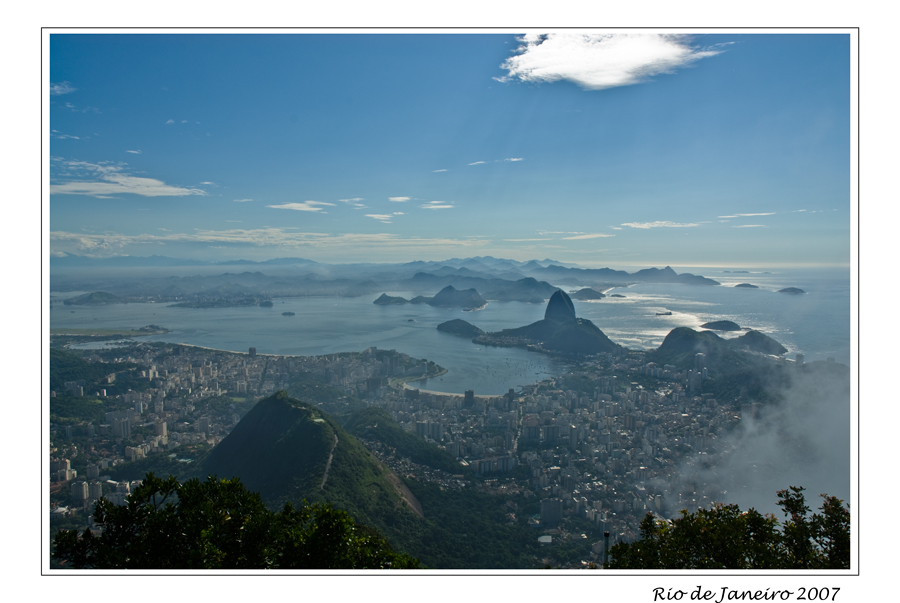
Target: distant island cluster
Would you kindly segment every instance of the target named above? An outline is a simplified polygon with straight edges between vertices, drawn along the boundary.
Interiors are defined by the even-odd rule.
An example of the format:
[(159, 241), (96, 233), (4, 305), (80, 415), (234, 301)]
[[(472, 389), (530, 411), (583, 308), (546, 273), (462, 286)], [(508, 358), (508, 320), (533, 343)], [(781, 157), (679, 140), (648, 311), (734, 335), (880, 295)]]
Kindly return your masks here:
[[(146, 302), (163, 303), (175, 307), (197, 308), (250, 307), (272, 308), (275, 298), (322, 296), (359, 297), (387, 290), (422, 292), (409, 300), (383, 293), (375, 302), (380, 305), (421, 304), (477, 310), (490, 301), (513, 301), (542, 304), (561, 286), (572, 287), (571, 299), (589, 301), (625, 297), (622, 293), (605, 294), (609, 289), (641, 283), (666, 283), (699, 286), (716, 286), (722, 284), (713, 279), (688, 273), (676, 273), (671, 267), (642, 269), (632, 273), (608, 268), (586, 269), (550, 260), (521, 262), (490, 257), (378, 265), (375, 270), (368, 264), (323, 264), (300, 258), (283, 258), (262, 262), (247, 261), (211, 263), (203, 267), (207, 272), (215, 267), (253, 266), (267, 271), (161, 277), (148, 276), (102, 279), (104, 288), (63, 300), (64, 305), (99, 305)], [(188, 265), (187, 261), (161, 257), (97, 259), (68, 255), (51, 258), (51, 286), (55, 291), (84, 290), (83, 270), (105, 270), (111, 268), (168, 266), (175, 270)], [(805, 291), (791, 287), (779, 292), (801, 295)], [(749, 283), (735, 285), (742, 288), (759, 288)]]

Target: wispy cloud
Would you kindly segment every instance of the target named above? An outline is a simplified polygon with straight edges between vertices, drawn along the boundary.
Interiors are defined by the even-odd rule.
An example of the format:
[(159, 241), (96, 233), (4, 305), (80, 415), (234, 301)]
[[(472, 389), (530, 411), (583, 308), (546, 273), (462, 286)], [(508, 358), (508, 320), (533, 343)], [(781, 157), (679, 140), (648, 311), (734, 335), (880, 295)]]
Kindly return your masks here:
[(526, 242), (545, 241), (554, 240), (549, 238), (525, 238), (521, 239), (502, 239), (503, 241), (508, 242)]
[(360, 234), (356, 233), (334, 234), (310, 232), (294, 232), (290, 229), (270, 227), (259, 229), (203, 230), (198, 229), (191, 233), (121, 235), (117, 234), (90, 234), (55, 231), (49, 233), (53, 253), (57, 254), (63, 251), (99, 256), (115, 255), (132, 246), (141, 245), (160, 245), (181, 243), (192, 244), (282, 248), (286, 250), (302, 248), (324, 250), (342, 254), (347, 253), (353, 254), (376, 247), (385, 251), (402, 251), (406, 254), (435, 249), (455, 250), (462, 248), (476, 248), (486, 246), (490, 241), (476, 238), (465, 239), (404, 237), (389, 233)]
[(433, 170), (434, 173), (442, 172), (446, 172), (449, 170), (445, 169), (436, 169), (438, 170)]
[(467, 164), (470, 166), (476, 165), (483, 164), (486, 162), (484, 161), (477, 161), (475, 162)]
[(337, 200), (340, 202), (347, 203), (354, 203), (359, 202), (365, 200), (362, 198), (349, 198), (347, 199), (341, 199)]
[(775, 215), (775, 212), (768, 212), (766, 213), (747, 213), (737, 214), (725, 216), (718, 216), (718, 218), (727, 219), (731, 219), (741, 217), (768, 216), (771, 215)]
[(295, 202), (276, 205), (266, 205), (267, 208), (285, 209), (309, 212), (317, 212), (328, 213), (323, 211), (321, 206), (334, 206), (335, 204), (326, 202), (308, 201), (310, 200), (302, 202)]
[(243, 199), (234, 199), (233, 202), (240, 203), (252, 202), (254, 200), (251, 198), (245, 198)]
[(70, 175), (84, 175), (87, 180), (73, 181), (51, 184), (49, 188), (50, 194), (69, 194), (102, 197), (119, 194), (134, 194), (147, 197), (170, 196), (207, 195), (205, 190), (194, 188), (186, 188), (169, 185), (157, 179), (133, 176), (125, 172), (125, 164), (99, 163), (92, 163), (80, 161), (67, 161), (62, 163)]
[(51, 130), (50, 136), (57, 139), (71, 139), (80, 140), (80, 137), (72, 135), (63, 134), (56, 130)]
[(366, 214), (366, 216), (382, 222), (383, 223), (391, 223), (392, 214)]
[(623, 223), (622, 226), (627, 226), (633, 228), (643, 229), (660, 228), (676, 228), (695, 227), (700, 225), (696, 223), (678, 223), (667, 221), (655, 221), (657, 222), (634, 223)]
[(176, 123), (174, 119), (170, 119), (165, 122), (168, 125)]
[[(126, 150), (127, 153), (136, 154), (140, 154), (143, 152), (140, 150)], [(201, 183), (204, 184), (206, 183)]]
[(524, 158), (507, 158), (503, 161), (513, 162), (517, 162), (524, 161)]
[(65, 81), (60, 83), (50, 83), (49, 90), (51, 96), (61, 95), (70, 93), (75, 92), (78, 88), (73, 87), (69, 82)]
[(610, 234), (582, 234), (568, 237), (563, 237), (562, 240), (580, 240), (601, 238), (612, 237), (616, 235)]
[(587, 90), (598, 90), (641, 83), (656, 75), (672, 72), (679, 68), (688, 66), (701, 59), (721, 53), (723, 45), (703, 49), (692, 47), (689, 36), (674, 34), (593, 34), (551, 33), (547, 34), (527, 34), (518, 40), (523, 43), (516, 49), (516, 54), (505, 61), (500, 67), (508, 71), (508, 75), (496, 79), (502, 82), (517, 80), (525, 82), (548, 82), (568, 80)]
[(445, 209), (454, 208), (454, 204), (442, 201), (430, 201), (420, 206), (421, 208), (428, 209)]
[(734, 225), (733, 228), (768, 228), (768, 226), (764, 225)]
[(389, 197), (389, 201), (398, 203), (407, 202), (411, 200), (412, 199), (410, 197), (400, 196), (397, 197)]

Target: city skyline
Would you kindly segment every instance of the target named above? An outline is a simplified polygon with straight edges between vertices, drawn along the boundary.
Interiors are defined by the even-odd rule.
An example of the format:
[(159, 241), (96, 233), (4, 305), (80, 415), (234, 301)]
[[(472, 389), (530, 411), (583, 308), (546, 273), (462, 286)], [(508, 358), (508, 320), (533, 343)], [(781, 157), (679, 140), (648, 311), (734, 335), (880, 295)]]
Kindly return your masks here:
[(593, 29), (587, 33), (406, 34), (51, 34), (49, 70), (49, 238), (51, 255), (161, 255), (201, 259), (267, 259), (290, 256), (325, 262), (391, 262), (491, 255), (519, 260), (550, 258), (590, 266), (679, 265), (850, 266), (853, 168), (850, 33), (766, 34), (615, 34)]

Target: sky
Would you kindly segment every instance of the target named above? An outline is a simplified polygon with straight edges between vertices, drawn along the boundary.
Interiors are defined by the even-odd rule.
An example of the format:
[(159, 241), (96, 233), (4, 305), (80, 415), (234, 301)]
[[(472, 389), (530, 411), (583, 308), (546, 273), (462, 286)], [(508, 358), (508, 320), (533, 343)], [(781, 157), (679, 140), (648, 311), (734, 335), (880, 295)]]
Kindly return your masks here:
[(845, 33), (773, 33), (662, 34), (651, 31), (551, 30), (514, 33), (50, 34), (46, 96), (50, 253), (104, 257), (123, 255), (231, 260), (300, 257), (322, 262), (398, 262), (492, 255), (521, 261), (547, 258), (589, 266), (848, 266), (851, 262), (852, 165), (851, 36)]

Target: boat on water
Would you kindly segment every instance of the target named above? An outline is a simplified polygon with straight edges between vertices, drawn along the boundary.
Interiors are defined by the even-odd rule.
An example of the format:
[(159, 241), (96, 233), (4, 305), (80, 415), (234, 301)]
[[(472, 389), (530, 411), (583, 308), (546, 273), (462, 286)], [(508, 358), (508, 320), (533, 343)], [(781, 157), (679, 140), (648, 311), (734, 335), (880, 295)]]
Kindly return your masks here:
[(670, 311), (666, 311), (668, 312), (656, 313), (657, 316), (667, 316), (672, 315), (672, 312)]

